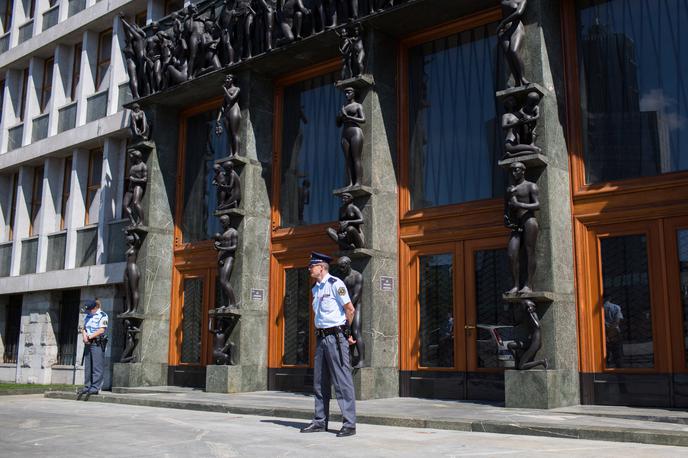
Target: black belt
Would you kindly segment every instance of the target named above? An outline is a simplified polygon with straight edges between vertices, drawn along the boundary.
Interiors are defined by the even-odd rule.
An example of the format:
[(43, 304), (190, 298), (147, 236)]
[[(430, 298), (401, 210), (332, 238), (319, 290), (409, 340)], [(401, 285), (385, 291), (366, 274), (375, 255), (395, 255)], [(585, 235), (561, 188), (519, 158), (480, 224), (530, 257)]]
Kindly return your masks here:
[(316, 336), (321, 337), (325, 337), (331, 335), (335, 335), (339, 333), (345, 334), (345, 329), (346, 329), (345, 325), (341, 325), (343, 326), (337, 326), (326, 328), (316, 328), (315, 331)]

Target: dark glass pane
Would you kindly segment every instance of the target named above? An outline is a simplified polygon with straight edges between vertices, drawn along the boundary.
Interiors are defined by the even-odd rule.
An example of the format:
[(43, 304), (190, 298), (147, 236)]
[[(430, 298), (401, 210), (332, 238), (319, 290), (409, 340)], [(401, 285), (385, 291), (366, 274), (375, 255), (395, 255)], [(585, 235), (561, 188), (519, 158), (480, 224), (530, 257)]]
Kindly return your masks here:
[(201, 278), (184, 279), (184, 291), (182, 317), (181, 328), (182, 326), (182, 336), (181, 355), (180, 362), (185, 363), (200, 364), (201, 360), (201, 342), (202, 336), (201, 332), (203, 319), (203, 287), (204, 280)]
[(501, 128), (497, 117), (495, 94), (496, 61), (497, 63), (495, 23), (419, 45), (409, 51), (409, 187), (411, 194), (411, 205), (413, 209), (471, 201), (498, 196), (502, 190), (504, 178), (496, 162), (501, 155)]
[(344, 161), (340, 143), (340, 131), (335, 122), (336, 116), (344, 101), (342, 93), (334, 87), (337, 74), (328, 74), (287, 87), (284, 92), (283, 124), (281, 162), (282, 174), (280, 194), (281, 225), (287, 227), (321, 223), (337, 220), (339, 201), (331, 194), (334, 189), (344, 186)]
[(12, 364), (17, 363), (19, 338), (20, 334), (21, 326), (22, 304), (23, 300), (21, 295), (11, 295), (6, 307), (5, 324), (5, 332), (3, 338), (4, 349), (3, 358), (3, 363), (7, 363)]
[(420, 257), (420, 277), (419, 292), (420, 314), (420, 366), (427, 367), (454, 367), (454, 328), (453, 305), (453, 256), (449, 254), (440, 254)]
[(688, 169), (688, 150), (684, 149), (688, 138), (688, 94), (685, 82), (688, 71), (688, 30), (684, 26), (688, 20), (688, 3), (684, 0), (649, 1), (645, 0), (578, 0), (578, 35), (583, 136), (587, 182), (592, 183), (646, 176)]
[(681, 301), (683, 308), (683, 326), (684, 356), (686, 362), (686, 366), (688, 366), (688, 230), (683, 230), (678, 231), (677, 235), (679, 262), (680, 288)]
[(607, 355), (606, 368), (650, 368), (654, 366), (654, 359), (651, 308), (646, 241), (645, 235), (631, 235), (627, 236), (606, 238), (601, 240), (601, 253), (603, 288), (603, 309)]
[(497, 250), (475, 251), (474, 260), (475, 264), (476, 312), (478, 335), (476, 344), (477, 352), (477, 367), (494, 368), (500, 367), (497, 356), (498, 349), (491, 333), (492, 330), (496, 331), (503, 340), (511, 340), (514, 336), (514, 323), (513, 309), (502, 298), (503, 292), (509, 290), (511, 277), (508, 258), (505, 248)]
[(184, 174), (184, 205), (181, 225), (184, 243), (194, 242), (211, 239), (215, 233), (220, 231), (219, 219), (212, 215), (217, 205), (217, 196), (216, 189), (212, 184), (214, 173), (213, 167), (215, 161), (227, 156), (227, 144), (226, 129), (223, 129), (222, 135), (218, 136), (215, 132), (215, 122), (217, 118), (218, 110), (212, 110), (188, 118), (186, 128), (186, 136)]
[(284, 344), (283, 365), (309, 365), (310, 308), (311, 310), (310, 295), (311, 282), (308, 270), (304, 268), (295, 268), (285, 270), (285, 291), (283, 307), (284, 313)]
[(60, 307), (59, 327), (58, 336), (58, 347), (57, 364), (62, 365), (75, 365), (76, 349), (79, 321), (80, 290), (69, 290), (63, 292)]

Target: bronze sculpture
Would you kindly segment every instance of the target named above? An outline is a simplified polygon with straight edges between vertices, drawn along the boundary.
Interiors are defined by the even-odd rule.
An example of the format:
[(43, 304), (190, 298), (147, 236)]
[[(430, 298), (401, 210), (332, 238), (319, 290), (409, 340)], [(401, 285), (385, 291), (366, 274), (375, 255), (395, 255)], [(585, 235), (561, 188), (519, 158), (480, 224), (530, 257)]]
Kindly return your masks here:
[(258, 5), (261, 18), (261, 34), (264, 41), (264, 50), (268, 52), (272, 50), (273, 46), (273, 34), (277, 8), (277, 0), (258, 0)]
[(349, 22), (353, 22), (354, 20), (358, 19), (359, 13), (358, 15), (359, 7), (359, 0), (341, 0), (342, 5), (344, 10), (345, 10), (347, 19)]
[(142, 153), (136, 149), (130, 149), (128, 153), (131, 164), (128, 179), (129, 181), (128, 188), (123, 199), (123, 205), (124, 211), (130, 222), (130, 227), (135, 227), (144, 225), (145, 221), (144, 213), (141, 203), (146, 188), (147, 180), (147, 167), (143, 160)]
[[(144, 65), (146, 53), (146, 35), (144, 31), (135, 24), (130, 24), (125, 18), (123, 12), (120, 12), (120, 19), (123, 29), (126, 43), (125, 48), (125, 58), (127, 58), (127, 67), (130, 79), (129, 84), (132, 94), (137, 99), (139, 95), (148, 96), (150, 92), (147, 86)], [(132, 67), (135, 71), (136, 77), (132, 79), (131, 71)], [(126, 57), (129, 53), (130, 58)]]
[(536, 127), (539, 116), (539, 108), (540, 96), (537, 92), (533, 91), (527, 94), (525, 103), (521, 109), (518, 109), (518, 101), (513, 95), (509, 96), (504, 99), (505, 112), (502, 116), (502, 127), (505, 133), (504, 154), (505, 158), (518, 156), (535, 153), (540, 153), (541, 149), (534, 144), (536, 137)]
[(342, 127), (341, 136), (341, 143), (345, 159), (346, 177), (348, 182), (347, 187), (349, 187), (361, 185), (362, 173), (362, 153), (364, 138), (363, 130), (360, 126), (366, 121), (362, 105), (355, 100), (355, 89), (348, 87), (343, 90), (347, 101), (336, 117), (336, 123), (338, 127)]
[(528, 338), (524, 340), (516, 340), (508, 343), (507, 347), (515, 354), (517, 362), (517, 368), (520, 370), (526, 370), (541, 366), (547, 369), (548, 363), (546, 359), (539, 360), (535, 361), (534, 358), (536, 354), (540, 349), (542, 345), (541, 332), (541, 327), (537, 313), (535, 304), (532, 300), (525, 299), (520, 302), (520, 310), (517, 310), (517, 324), (522, 324), (526, 321), (529, 332)]
[(146, 39), (145, 70), (147, 81), (147, 85), (149, 89), (149, 93), (155, 93), (162, 89), (162, 82), (163, 78), (162, 67), (162, 44), (163, 40), (166, 36), (165, 32), (160, 32), (158, 23), (155, 21), (150, 24), (149, 29), (150, 33)]
[(132, 141), (136, 143), (149, 140), (150, 136), (150, 127), (145, 112), (140, 107), (139, 103), (133, 103), (129, 116), (130, 128), (132, 135)]
[(229, 215), (221, 215), (220, 220), (223, 230), (222, 234), (216, 233), (214, 237), (214, 246), (218, 253), (218, 275), (222, 291), (226, 301), (219, 309), (226, 309), (237, 306), (234, 291), (230, 283), (234, 265), (234, 258), (238, 242), (238, 234), (237, 230), (231, 227), (231, 221)]
[(337, 266), (339, 269), (342, 279), (346, 286), (350, 296), (351, 302), (355, 309), (354, 318), (350, 325), (352, 336), (356, 342), (352, 348), (352, 368), (359, 368), (365, 366), (365, 345), (362, 334), (361, 307), (361, 301), (363, 285), (363, 277), (361, 273), (351, 268), (351, 259), (346, 256), (342, 256), (337, 261)]
[(223, 67), (234, 63), (235, 57), (231, 36), (232, 32), (233, 12), (233, 0), (224, 0), (223, 5), (217, 19), (217, 25), (220, 31), (220, 40), (218, 48), (218, 57)]
[(498, 39), (503, 50), (508, 65), (514, 79), (514, 83), (516, 87), (524, 85), (529, 83), (524, 76), (524, 63), (520, 53), (521, 46), (523, 42), (525, 34), (523, 19), (527, 5), (527, 0), (501, 0), (503, 20), (499, 24), (497, 28)]
[(120, 363), (131, 363), (136, 362), (136, 358), (134, 354), (134, 351), (138, 343), (138, 337), (140, 334), (140, 329), (141, 319), (129, 317), (124, 319), (123, 322), (125, 329), (125, 346), (120, 358)]
[(280, 25), (283, 35), (282, 39), (278, 42), (280, 45), (302, 39), (302, 28), (304, 16), (310, 15), (310, 10), (306, 8), (302, 0), (284, 0), (281, 11), (280, 18)]
[(353, 26), (344, 28), (339, 33), (341, 41), (340, 48), (340, 52), (342, 56), (342, 67), (341, 76), (342, 80), (361, 76), (365, 71), (365, 51), (361, 34), (360, 26), (355, 25)]
[[(532, 292), (532, 283), (537, 265), (535, 249), (539, 232), (539, 226), (534, 212), (539, 209), (539, 190), (536, 184), (525, 179), (525, 164), (516, 161), (509, 167), (514, 184), (507, 188), (505, 196), (505, 226), (511, 230), (507, 249), (511, 267), (513, 286), (506, 294), (512, 294), (519, 293), (523, 294)], [(521, 251), (525, 251), (527, 262), (527, 275), (522, 287), (519, 291)]]
[(233, 10), (233, 15), (232, 28), (236, 34), (236, 42), (235, 55), (236, 61), (252, 57), (252, 46), (251, 33), (256, 12), (252, 7), (252, 0), (236, 0)]
[(221, 135), (223, 131), (223, 125), (227, 128), (228, 154), (230, 157), (239, 156), (239, 130), (242, 117), (241, 111), (238, 103), (239, 99), (240, 88), (234, 84), (234, 76), (228, 73), (225, 78), (223, 89), (224, 95), (223, 102), (216, 121), (216, 135)]
[(383, 11), (385, 8), (389, 7), (394, 6), (394, 0), (374, 0), (375, 6), (374, 11), (379, 12)]
[(138, 311), (140, 295), (138, 286), (140, 277), (140, 271), (137, 264), (137, 258), (142, 242), (141, 235), (135, 230), (126, 230), (126, 241), (128, 248), (126, 252), (126, 266), (124, 274), (123, 282), (125, 289), (125, 302), (126, 308), (124, 314), (136, 314)]
[(212, 184), (216, 186), (218, 194), (217, 199), (217, 209), (222, 210), (232, 208), (238, 208), (241, 200), (241, 189), (240, 178), (234, 169), (234, 164), (230, 161), (226, 161), (221, 164), (214, 164), (215, 174)]
[(210, 330), (213, 334), (213, 362), (217, 365), (235, 365), (234, 354), (235, 356), (235, 345), (230, 339), (230, 335), (233, 328), (233, 318), (217, 317), (215, 319), (211, 318), (210, 321)]
[(360, 226), (364, 223), (361, 210), (353, 203), (353, 196), (349, 193), (342, 193), (341, 198), (342, 203), (339, 213), (339, 227), (336, 231), (334, 228), (328, 228), (327, 233), (331, 239), (337, 243), (341, 249), (346, 250), (360, 248), (364, 248), (364, 236)]

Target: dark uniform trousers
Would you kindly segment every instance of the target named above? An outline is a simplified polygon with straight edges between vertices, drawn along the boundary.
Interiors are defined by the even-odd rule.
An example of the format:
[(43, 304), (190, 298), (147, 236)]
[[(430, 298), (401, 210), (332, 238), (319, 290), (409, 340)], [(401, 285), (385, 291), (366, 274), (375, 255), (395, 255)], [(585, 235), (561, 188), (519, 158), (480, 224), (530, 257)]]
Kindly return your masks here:
[(85, 377), (84, 388), (91, 392), (98, 392), (102, 389), (103, 383), (105, 351), (101, 345), (95, 343), (85, 344), (84, 355), (84, 367)]
[(356, 424), (355, 401), (355, 394), (351, 370), (348, 340), (339, 332), (337, 335), (318, 336), (314, 361), (314, 377), (315, 411), (313, 423), (319, 426), (325, 426), (329, 416), (329, 404), (331, 397), (331, 385), (334, 384), (337, 399), (343, 418), (343, 426), (355, 428)]

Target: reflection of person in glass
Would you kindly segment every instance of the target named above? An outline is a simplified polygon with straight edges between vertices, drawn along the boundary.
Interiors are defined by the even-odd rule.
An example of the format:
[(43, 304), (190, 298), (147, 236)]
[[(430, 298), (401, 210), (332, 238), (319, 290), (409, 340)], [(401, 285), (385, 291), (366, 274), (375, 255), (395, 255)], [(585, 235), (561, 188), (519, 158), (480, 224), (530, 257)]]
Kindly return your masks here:
[(607, 356), (606, 361), (607, 367), (622, 367), (623, 363), (623, 346), (620, 326), (620, 322), (624, 317), (620, 305), (614, 303), (609, 295), (605, 294), (603, 298), (606, 344)]
[(439, 329), (438, 355), (440, 367), (449, 367), (453, 366), (453, 328), (454, 326), (452, 313), (447, 311), (446, 319)]

